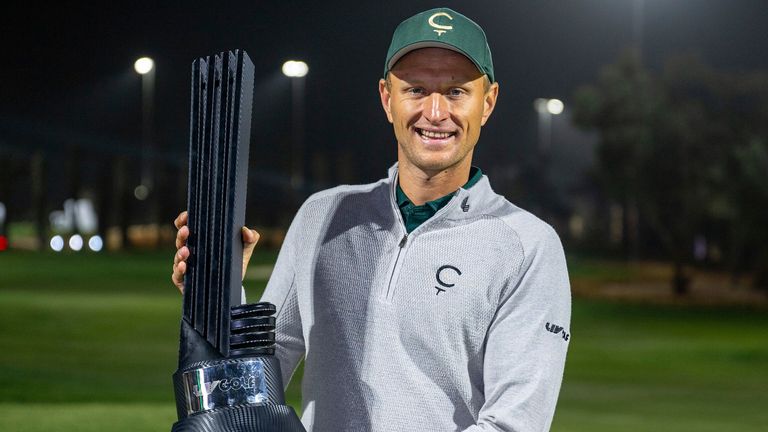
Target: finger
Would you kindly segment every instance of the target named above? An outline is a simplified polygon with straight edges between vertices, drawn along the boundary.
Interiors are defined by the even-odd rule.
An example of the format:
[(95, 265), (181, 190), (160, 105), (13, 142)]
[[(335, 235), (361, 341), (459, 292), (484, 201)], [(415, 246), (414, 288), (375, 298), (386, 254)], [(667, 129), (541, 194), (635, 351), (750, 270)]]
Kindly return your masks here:
[(184, 274), (186, 270), (186, 264), (183, 260), (177, 265), (175, 266), (172, 275), (172, 281), (176, 286), (179, 292), (183, 294), (184, 280)]
[(187, 224), (188, 218), (188, 212), (186, 211), (182, 211), (177, 217), (174, 221), (174, 224), (177, 229), (179, 229), (183, 226)]
[(255, 245), (258, 241), (260, 237), (259, 233), (257, 231), (250, 229), (246, 227), (242, 227), (242, 235), (243, 241), (245, 246)]
[(177, 252), (174, 256), (174, 265), (176, 265), (180, 262), (185, 262), (189, 255), (189, 250), (186, 246), (182, 246)]
[(184, 246), (185, 246), (187, 240), (189, 236), (189, 229), (186, 225), (179, 228), (179, 229), (177, 233), (176, 240), (176, 245), (177, 249), (179, 249)]
[(183, 279), (186, 272), (186, 262), (184, 261), (180, 261), (177, 265), (177, 273), (179, 274), (179, 278), (180, 282), (183, 282)]
[(248, 262), (259, 239), (260, 235), (254, 230), (243, 227), (243, 252), (244, 270), (247, 266)]
[(175, 282), (183, 283), (183, 279), (186, 272), (186, 265), (187, 267), (186, 261), (183, 261), (183, 260), (176, 263), (173, 266), (173, 273), (176, 277)]
[(177, 217), (174, 221), (174, 224), (177, 229), (187, 224), (188, 218), (188, 212), (186, 211), (182, 211)]
[(257, 231), (244, 227), (242, 228), (243, 246), (243, 260), (242, 277), (244, 278), (247, 267), (254, 249), (260, 237)]

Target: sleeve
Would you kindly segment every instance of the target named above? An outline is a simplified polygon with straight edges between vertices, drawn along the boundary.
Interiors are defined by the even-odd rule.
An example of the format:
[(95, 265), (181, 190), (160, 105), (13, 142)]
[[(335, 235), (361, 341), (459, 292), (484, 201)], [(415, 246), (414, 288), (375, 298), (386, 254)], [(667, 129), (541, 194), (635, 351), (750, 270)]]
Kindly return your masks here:
[(273, 303), (276, 307), (276, 347), (275, 354), (279, 361), (284, 385), (287, 387), (294, 372), (305, 351), (304, 341), (296, 287), (296, 252), (299, 247), (297, 242), (301, 210), (295, 218), (289, 229), (280, 251), (274, 268), (262, 297), (260, 301)]
[(546, 432), (550, 428), (562, 380), (567, 349), (570, 337), (571, 295), (566, 263), (560, 240), (552, 228), (548, 226), (542, 239), (532, 245), (516, 275), (510, 278), (506, 291), (502, 295), (496, 314), (487, 334), (484, 362), (484, 391), (485, 401), (479, 413), (477, 424), (470, 427), (466, 431)]

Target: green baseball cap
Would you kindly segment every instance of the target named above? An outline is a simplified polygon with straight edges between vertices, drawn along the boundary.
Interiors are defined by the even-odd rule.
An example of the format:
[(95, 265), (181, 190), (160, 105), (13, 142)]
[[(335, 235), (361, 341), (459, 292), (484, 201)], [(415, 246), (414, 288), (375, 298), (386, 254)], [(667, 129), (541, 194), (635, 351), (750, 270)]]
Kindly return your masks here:
[(486, 74), (491, 82), (495, 82), (491, 53), (484, 32), (480, 26), (465, 16), (448, 8), (435, 8), (415, 15), (401, 22), (395, 30), (387, 55), (384, 71), (384, 78), (396, 62), (406, 54), (417, 49), (431, 47), (445, 48), (461, 53), (471, 60), (482, 73)]

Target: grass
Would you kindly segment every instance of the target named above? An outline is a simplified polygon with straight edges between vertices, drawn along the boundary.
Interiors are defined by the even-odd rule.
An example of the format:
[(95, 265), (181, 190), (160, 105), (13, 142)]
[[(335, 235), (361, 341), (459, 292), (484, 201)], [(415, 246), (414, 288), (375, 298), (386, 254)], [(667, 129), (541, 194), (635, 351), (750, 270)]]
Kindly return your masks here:
[[(37, 254), (12, 251), (0, 253), (0, 431), (145, 431), (168, 430), (175, 419), (171, 378), (176, 366), (180, 297), (170, 283), (171, 251), (143, 254)], [(763, 310), (731, 308), (693, 308), (623, 304), (592, 300), (574, 299), (572, 337), (564, 382), (552, 430), (556, 432), (647, 431), (763, 431), (768, 419), (768, 317)], [(636, 278), (637, 269), (628, 269), (619, 264), (580, 258), (571, 262), (572, 277), (613, 281)], [(299, 409), (300, 397), (296, 378), (287, 392), (289, 403)], [(250, 298), (256, 298), (266, 281), (248, 281)], [(275, 259), (273, 253), (263, 252), (253, 258), (255, 263), (268, 263)]]
[(764, 408), (768, 402), (768, 337), (766, 333), (768, 318), (760, 311), (733, 309), (698, 309), (638, 306), (595, 302), (576, 301), (574, 305), (573, 334), (559, 406), (553, 427), (555, 431), (601, 431), (618, 430), (641, 431), (764, 431), (768, 416)]

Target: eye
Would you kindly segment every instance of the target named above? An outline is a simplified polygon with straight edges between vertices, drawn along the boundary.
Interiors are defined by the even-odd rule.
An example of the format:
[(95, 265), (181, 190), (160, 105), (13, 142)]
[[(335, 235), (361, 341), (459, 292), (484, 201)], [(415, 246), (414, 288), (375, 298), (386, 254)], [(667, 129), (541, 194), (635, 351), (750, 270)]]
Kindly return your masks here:
[(425, 90), (423, 88), (417, 87), (407, 88), (406, 92), (408, 95), (419, 96), (423, 95), (425, 94)]
[(463, 89), (459, 88), (452, 88), (448, 91), (448, 95), (452, 97), (459, 97), (465, 94), (466, 93)]

